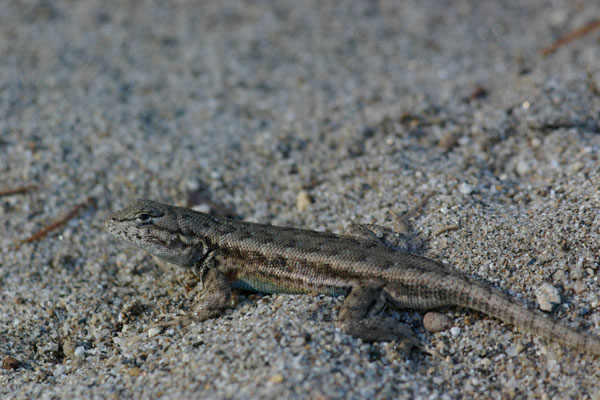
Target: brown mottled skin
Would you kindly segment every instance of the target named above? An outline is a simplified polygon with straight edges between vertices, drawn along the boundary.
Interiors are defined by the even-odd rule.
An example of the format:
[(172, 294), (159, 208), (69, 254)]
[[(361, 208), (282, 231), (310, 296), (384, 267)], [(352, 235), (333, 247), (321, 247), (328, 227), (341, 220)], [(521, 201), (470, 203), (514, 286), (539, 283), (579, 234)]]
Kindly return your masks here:
[(121, 240), (134, 245), (167, 262), (195, 269), (203, 283), (203, 290), (196, 302), (191, 317), (198, 321), (216, 317), (228, 306), (232, 287), (266, 293), (318, 293), (347, 296), (340, 311), (338, 324), (344, 332), (367, 341), (384, 341), (395, 340), (412, 346), (418, 343), (411, 331), (391, 319), (378, 316), (385, 303), (393, 307), (424, 310), (448, 306), (458, 306), (476, 310), (544, 338), (561, 343), (581, 352), (600, 355), (600, 339), (573, 329), (537, 310), (529, 308), (501, 291), (434, 261), (412, 254), (394, 251), (373, 237), (356, 237), (223, 219), (189, 209), (167, 205), (148, 200), (139, 200), (110, 216), (106, 223), (107, 230)]

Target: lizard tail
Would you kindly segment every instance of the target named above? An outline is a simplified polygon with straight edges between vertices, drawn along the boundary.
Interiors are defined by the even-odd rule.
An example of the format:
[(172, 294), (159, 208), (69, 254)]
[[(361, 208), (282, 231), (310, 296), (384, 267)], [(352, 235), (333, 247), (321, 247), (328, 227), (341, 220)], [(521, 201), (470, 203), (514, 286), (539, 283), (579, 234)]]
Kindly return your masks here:
[(465, 283), (464, 291), (469, 294), (460, 300), (466, 301), (468, 307), (491, 316), (525, 331), (552, 341), (558, 342), (581, 352), (600, 355), (600, 338), (569, 327), (541, 311), (528, 307), (515, 299), (496, 289), (471, 281)]

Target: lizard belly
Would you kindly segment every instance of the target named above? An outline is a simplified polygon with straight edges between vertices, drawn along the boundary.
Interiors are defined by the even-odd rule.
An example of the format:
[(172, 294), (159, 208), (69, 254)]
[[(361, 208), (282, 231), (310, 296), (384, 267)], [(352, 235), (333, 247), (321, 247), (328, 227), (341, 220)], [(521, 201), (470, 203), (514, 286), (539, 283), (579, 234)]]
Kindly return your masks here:
[(238, 279), (231, 282), (231, 286), (238, 289), (251, 291), (270, 294), (278, 293), (285, 294), (324, 294), (332, 296), (338, 296), (347, 294), (348, 289), (339, 287), (323, 287), (298, 285), (292, 282), (287, 282), (284, 280), (278, 282), (272, 279), (261, 279), (260, 277), (238, 276)]

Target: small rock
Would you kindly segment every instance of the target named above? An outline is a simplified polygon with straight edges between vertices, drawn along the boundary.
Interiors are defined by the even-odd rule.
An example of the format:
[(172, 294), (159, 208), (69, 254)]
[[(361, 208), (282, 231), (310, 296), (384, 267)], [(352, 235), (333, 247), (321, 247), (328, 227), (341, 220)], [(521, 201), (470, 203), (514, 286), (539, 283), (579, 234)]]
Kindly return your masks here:
[(566, 278), (566, 276), (564, 270), (560, 269), (553, 274), (553, 279), (558, 282), (563, 282)]
[(112, 367), (117, 364), (120, 361), (120, 357), (118, 355), (114, 355), (110, 357), (105, 361), (105, 364), (107, 368), (108, 368)]
[(154, 337), (161, 333), (161, 330), (163, 330), (159, 327), (153, 327), (149, 329), (147, 333), (149, 339), (150, 338)]
[(423, 324), (426, 330), (430, 332), (439, 332), (448, 330), (451, 326), (451, 320), (444, 314), (439, 313), (435, 312), (429, 312), (425, 314), (423, 320)]
[(306, 209), (311, 203), (311, 199), (307, 191), (301, 190), (297, 195), (296, 202), (296, 206), (298, 211), (302, 212), (306, 210)]
[(73, 353), (75, 357), (82, 357), (85, 353), (85, 349), (83, 346), (79, 346), (75, 348)]
[(74, 356), (75, 346), (75, 345), (71, 340), (67, 339), (63, 341), (62, 346), (63, 352), (66, 357), (71, 358)]
[(200, 190), (201, 186), (201, 184), (198, 180), (194, 179), (188, 179), (185, 183), (186, 189), (191, 192), (195, 192)]
[(283, 296), (278, 296), (273, 304), (273, 308), (275, 309), (279, 309), (285, 302), (285, 297)]
[(450, 330), (451, 335), (455, 337), (459, 336), (461, 332), (461, 329), (458, 327), (452, 327)]
[(488, 368), (492, 365), (492, 361), (490, 359), (486, 357), (487, 358), (482, 358), (479, 363), (479, 366), (482, 368)]
[(280, 374), (275, 374), (277, 375), (273, 375), (269, 380), (270, 383), (274, 383), (277, 384), (283, 382), (283, 376)]
[(516, 171), (519, 176), (525, 176), (529, 172), (530, 168), (529, 164), (525, 161), (522, 160), (518, 162), (516, 166)]
[(578, 263), (578, 264), (574, 266), (571, 270), (570, 276), (574, 279), (581, 279), (583, 276), (583, 270), (582, 265)]
[(581, 162), (576, 162), (569, 166), (570, 173), (571, 172), (577, 172), (581, 171), (584, 167), (584, 164)]
[(463, 194), (468, 195), (472, 193), (472, 187), (468, 184), (466, 182), (462, 182), (458, 187), (459, 192)]
[(554, 359), (549, 359), (546, 364), (546, 368), (549, 373), (554, 374), (559, 374), (561, 370), (561, 366), (558, 360)]
[(440, 140), (437, 145), (440, 148), (446, 151), (448, 151), (452, 149), (458, 142), (459, 137), (458, 136), (457, 132), (452, 131), (445, 134), (444, 134), (442, 138)]
[(57, 378), (65, 374), (65, 366), (63, 365), (56, 365), (53, 371), (52, 370), (52, 375)]
[(136, 301), (129, 302), (124, 305), (122, 309), (122, 313), (123, 313), (125, 317), (129, 317), (129, 318), (141, 315), (143, 312), (145, 307), (143, 303), (138, 300), (134, 300)]
[(555, 287), (548, 283), (545, 283), (537, 289), (536, 293), (536, 297), (539, 304), (539, 308), (544, 311), (551, 311), (555, 307), (561, 302), (559, 290)]
[(7, 356), (2, 360), (2, 365), (3, 369), (9, 370), (10, 369), (15, 370), (19, 368), (21, 364), (21, 362), (17, 359), (13, 357)]
[(509, 346), (506, 351), (507, 356), (511, 357), (515, 357), (516, 356), (524, 350), (524, 346), (522, 344), (518, 343), (517, 344)]
[(575, 293), (579, 295), (579, 294), (583, 293), (587, 289), (587, 285), (582, 281), (578, 281), (573, 285), (573, 289)]

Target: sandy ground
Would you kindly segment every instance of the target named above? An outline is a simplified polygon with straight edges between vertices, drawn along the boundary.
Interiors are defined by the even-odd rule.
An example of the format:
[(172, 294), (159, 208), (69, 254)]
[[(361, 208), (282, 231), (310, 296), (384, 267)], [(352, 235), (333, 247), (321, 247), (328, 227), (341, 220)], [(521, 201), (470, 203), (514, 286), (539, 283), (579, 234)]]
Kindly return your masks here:
[[(0, 359), (0, 397), (9, 398), (431, 398), (600, 398), (598, 357), (579, 354), (476, 313), (456, 309), (444, 310), (455, 328), (436, 334), (423, 330), (421, 313), (388, 310), (389, 315), (412, 328), (425, 345), (440, 352), (441, 357), (399, 351), (393, 343), (367, 344), (343, 334), (333, 326), (342, 298), (239, 294), (237, 305), (220, 318), (148, 336), (151, 323), (185, 312), (197, 291), (184, 271), (159, 269), (145, 253), (112, 240), (102, 227), (107, 215), (138, 197), (201, 208), (259, 222), (341, 232), (350, 223), (376, 223), (400, 231), (404, 214), (431, 193), (428, 203), (407, 218), (414, 251), (479, 277), (537, 307), (536, 291), (543, 285), (559, 295), (553, 315), (567, 323), (600, 336), (599, 230), (600, 180), (600, 31), (595, 31), (542, 58), (539, 51), (600, 15), (600, 4), (590, 1), (516, 2), (322, 1), (194, 2), (174, 1), (29, 1), (0, 1), (0, 190), (35, 185), (24, 193), (0, 196)], [(30, 243), (17, 244), (84, 202), (65, 225)]]

